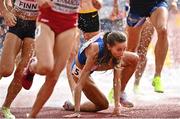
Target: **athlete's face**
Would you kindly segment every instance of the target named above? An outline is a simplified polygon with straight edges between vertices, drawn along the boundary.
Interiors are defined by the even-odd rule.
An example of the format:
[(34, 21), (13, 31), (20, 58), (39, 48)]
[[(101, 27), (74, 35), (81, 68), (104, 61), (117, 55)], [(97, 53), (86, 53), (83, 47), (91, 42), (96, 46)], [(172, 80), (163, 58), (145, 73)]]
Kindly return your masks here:
[(124, 51), (126, 50), (127, 44), (126, 42), (122, 43), (117, 43), (116, 41), (115, 45), (111, 46), (108, 46), (108, 48), (111, 52), (112, 55), (116, 58), (120, 59), (123, 55)]

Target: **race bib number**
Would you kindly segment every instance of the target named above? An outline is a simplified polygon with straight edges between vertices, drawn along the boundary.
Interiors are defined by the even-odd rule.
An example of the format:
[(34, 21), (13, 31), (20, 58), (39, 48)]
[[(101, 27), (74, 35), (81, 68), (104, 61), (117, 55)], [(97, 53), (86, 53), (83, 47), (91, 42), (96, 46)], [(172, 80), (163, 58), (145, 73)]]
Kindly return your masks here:
[(79, 68), (74, 64), (73, 68), (72, 69), (72, 73), (75, 77), (79, 78), (81, 73), (81, 69)]
[(53, 0), (53, 4), (54, 4), (52, 8), (53, 10), (58, 12), (71, 14), (72, 13), (77, 13), (79, 7), (80, 1), (81, 0)]
[(33, 14), (37, 14), (38, 12), (38, 7), (37, 0), (16, 0), (14, 4), (14, 9), (19, 10), (21, 10), (23, 12), (27, 12), (27, 14), (32, 15)]

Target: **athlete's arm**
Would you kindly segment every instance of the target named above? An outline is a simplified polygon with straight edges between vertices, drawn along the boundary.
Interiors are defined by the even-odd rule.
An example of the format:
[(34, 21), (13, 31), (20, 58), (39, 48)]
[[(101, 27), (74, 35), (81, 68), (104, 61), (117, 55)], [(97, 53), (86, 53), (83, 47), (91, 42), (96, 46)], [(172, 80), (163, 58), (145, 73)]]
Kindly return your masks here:
[(115, 103), (114, 112), (113, 110), (113, 115), (118, 116), (120, 115), (120, 98), (121, 84), (121, 75), (122, 69), (121, 64), (119, 64), (115, 66), (114, 71), (113, 88), (114, 86), (114, 98), (115, 102), (113, 103)]
[(75, 112), (78, 113), (79, 113), (80, 109), (80, 105), (81, 95), (82, 90), (85, 84), (87, 79), (89, 78), (91, 70), (95, 64), (97, 55), (98, 53), (98, 46), (97, 44), (93, 44), (89, 46), (85, 51), (86, 56), (87, 58), (86, 63), (83, 68), (80, 76), (79, 81), (78, 81), (74, 91), (75, 107)]
[(7, 1), (8, 0), (0, 0), (0, 11), (5, 20), (6, 25), (10, 26), (14, 26), (16, 23), (16, 17), (13, 15), (15, 14), (13, 14), (9, 11), (7, 5), (6, 7), (7, 3), (6, 5)]
[(8, 11), (6, 8), (4, 2), (5, 4), (5, 0), (0, 0), (0, 13), (3, 14), (3, 12)]
[(110, 19), (114, 21), (116, 18), (117, 20), (117, 18), (119, 14), (119, 8), (118, 1), (116, 0), (114, 0), (113, 4), (113, 8), (112, 12), (110, 16)]
[(102, 0), (92, 0), (92, 3), (95, 9), (96, 8), (98, 11), (102, 6)]
[(170, 11), (172, 11), (176, 13), (178, 12), (177, 1), (178, 0), (173, 0), (171, 1), (170, 2), (169, 7)]

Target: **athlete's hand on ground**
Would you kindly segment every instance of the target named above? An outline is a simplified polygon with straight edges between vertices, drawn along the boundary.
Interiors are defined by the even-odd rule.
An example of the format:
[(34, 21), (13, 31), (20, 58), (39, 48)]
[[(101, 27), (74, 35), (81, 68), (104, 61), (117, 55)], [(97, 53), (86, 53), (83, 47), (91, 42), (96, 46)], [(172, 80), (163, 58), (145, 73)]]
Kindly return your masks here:
[(77, 112), (72, 114), (64, 116), (62, 117), (66, 118), (80, 118), (81, 116), (79, 112)]
[(51, 0), (38, 0), (38, 4), (40, 8), (45, 8), (52, 7), (53, 3), (52, 4)]
[(113, 117), (117, 116), (121, 116), (121, 114), (120, 105), (119, 107), (115, 107), (112, 114)]
[(13, 13), (10, 12), (6, 10), (5, 9), (2, 13), (4, 14), (2, 14), (5, 20), (5, 23), (6, 25), (11, 27), (16, 25), (16, 22), (17, 20)]

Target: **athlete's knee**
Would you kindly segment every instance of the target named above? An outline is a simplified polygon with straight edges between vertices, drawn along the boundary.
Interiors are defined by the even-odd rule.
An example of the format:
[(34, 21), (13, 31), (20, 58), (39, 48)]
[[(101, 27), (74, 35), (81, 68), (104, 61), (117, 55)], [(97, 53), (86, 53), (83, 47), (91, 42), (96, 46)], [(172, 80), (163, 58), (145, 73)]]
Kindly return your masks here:
[(108, 109), (109, 105), (109, 103), (107, 99), (106, 99), (104, 103), (103, 107), (104, 111), (106, 109)]
[(167, 36), (167, 27), (165, 26), (160, 26), (162, 27), (158, 27), (157, 30), (158, 36), (163, 36), (161, 35), (165, 36), (163, 35)]
[(138, 55), (135, 55), (132, 59), (132, 66), (136, 67), (139, 61), (139, 59)]
[(137, 63), (138, 65), (139, 60), (139, 56), (135, 53), (130, 53), (129, 56), (129, 58), (128, 58), (130, 62), (131, 65), (136, 67)]
[(1, 71), (0, 72), (1, 76), (6, 77), (10, 76), (13, 72), (14, 68), (13, 66), (2, 66), (0, 69)]
[(55, 66), (51, 63), (47, 62), (45, 63), (46, 62), (42, 63), (38, 66), (38, 70), (42, 73), (39, 74), (45, 75), (49, 73), (50, 71), (51, 73), (54, 67)]
[(101, 105), (99, 106), (99, 110), (97, 111), (108, 109), (109, 105), (109, 103), (107, 99), (103, 100), (105, 101), (102, 101)]

